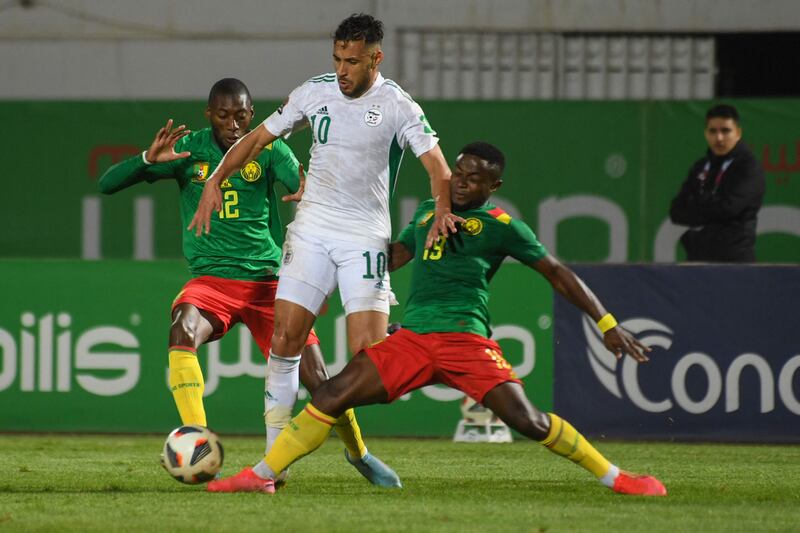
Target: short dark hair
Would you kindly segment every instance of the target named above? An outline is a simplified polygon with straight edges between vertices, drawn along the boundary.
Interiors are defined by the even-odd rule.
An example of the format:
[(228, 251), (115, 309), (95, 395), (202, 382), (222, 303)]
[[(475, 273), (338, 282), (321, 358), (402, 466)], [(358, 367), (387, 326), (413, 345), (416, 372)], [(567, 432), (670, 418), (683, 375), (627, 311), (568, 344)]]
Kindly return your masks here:
[(357, 41), (364, 40), (366, 45), (381, 43), (383, 36), (383, 23), (379, 20), (368, 14), (361, 13), (354, 14), (342, 21), (335, 31), (333, 37), (334, 41)]
[(734, 106), (725, 104), (720, 104), (712, 107), (706, 112), (706, 122), (713, 118), (732, 119), (738, 126), (740, 123), (740, 117), (738, 111)]
[(458, 153), (465, 155), (472, 155), (486, 161), (489, 165), (497, 167), (496, 179), (502, 178), (505, 166), (505, 157), (502, 151), (495, 146), (485, 142), (478, 141), (467, 144)]
[(223, 78), (215, 83), (210, 90), (208, 98), (208, 104), (210, 105), (216, 96), (220, 95), (229, 96), (237, 96), (241, 94), (246, 94), (248, 101), (252, 102), (250, 93), (246, 85), (241, 80), (234, 78)]

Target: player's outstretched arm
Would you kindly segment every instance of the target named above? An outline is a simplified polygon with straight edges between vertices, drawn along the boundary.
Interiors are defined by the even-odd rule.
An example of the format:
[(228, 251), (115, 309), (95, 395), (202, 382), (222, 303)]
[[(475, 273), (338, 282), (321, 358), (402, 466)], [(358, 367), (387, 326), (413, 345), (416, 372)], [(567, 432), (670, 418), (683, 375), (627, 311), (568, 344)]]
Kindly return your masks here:
[(207, 235), (210, 231), (211, 212), (219, 212), (222, 204), (222, 197), (220, 189), (221, 183), (243, 167), (246, 163), (254, 158), (269, 144), (278, 139), (262, 125), (249, 132), (232, 146), (222, 159), (217, 167), (208, 178), (204, 185), (202, 194), (196, 211), (187, 229), (195, 231), (195, 235), (200, 236), (204, 231)]
[(413, 254), (405, 245), (400, 242), (391, 242), (389, 245), (389, 252), (388, 271), (392, 272), (402, 267), (413, 259)]
[(432, 196), (435, 202), (435, 215), (426, 240), (425, 249), (430, 248), (440, 236), (446, 236), (457, 231), (457, 224), (464, 222), (463, 218), (452, 213), (450, 197), (450, 187), (451, 173), (440, 148), (437, 144), (430, 150), (419, 157), (430, 178)]
[[(607, 311), (591, 289), (570, 269), (553, 256), (548, 255), (529, 265), (545, 277), (553, 287), (558, 292), (597, 322), (608, 315)], [(649, 360), (645, 353), (651, 351), (650, 347), (644, 345), (629, 332), (615, 323), (604, 332), (604, 345), (620, 359), (625, 352), (639, 362), (645, 362)]]
[(174, 148), (176, 143), (191, 132), (183, 125), (172, 128), (173, 120), (169, 119), (165, 126), (159, 129), (149, 148), (140, 154), (114, 165), (105, 171), (98, 181), (98, 189), (104, 194), (112, 194), (145, 180), (150, 181), (172, 177), (174, 172), (171, 166), (155, 163), (167, 163), (190, 156), (190, 152), (175, 153)]

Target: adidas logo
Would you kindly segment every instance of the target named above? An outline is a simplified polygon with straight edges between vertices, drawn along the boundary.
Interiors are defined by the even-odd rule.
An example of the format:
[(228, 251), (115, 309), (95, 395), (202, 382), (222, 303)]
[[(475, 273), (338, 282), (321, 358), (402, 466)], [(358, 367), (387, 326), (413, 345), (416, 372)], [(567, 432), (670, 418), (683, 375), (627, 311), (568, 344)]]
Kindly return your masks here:
[(328, 111), (327, 106), (324, 106), (317, 110), (316, 114), (321, 115), (328, 115)]

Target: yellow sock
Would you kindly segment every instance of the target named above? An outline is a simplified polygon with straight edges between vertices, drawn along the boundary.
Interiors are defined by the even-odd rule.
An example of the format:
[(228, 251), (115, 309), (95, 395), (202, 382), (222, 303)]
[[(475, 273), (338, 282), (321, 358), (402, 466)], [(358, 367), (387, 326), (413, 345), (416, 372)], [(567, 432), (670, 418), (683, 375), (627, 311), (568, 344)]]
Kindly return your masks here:
[(169, 352), (169, 385), (183, 424), (199, 425), (203, 426), (207, 425), (203, 402), (204, 382), (202, 372), (196, 354), (185, 347), (172, 347)]
[(336, 419), (321, 412), (309, 403), (296, 417), (292, 419), (278, 436), (269, 452), (264, 458), (266, 465), (275, 473), (280, 473), (294, 462), (318, 448), (327, 438)]
[(612, 464), (600, 454), (571, 424), (550, 412), (551, 425), (548, 436), (541, 443), (553, 452), (568, 459), (589, 471), (598, 478), (605, 477)]
[(334, 427), (340, 439), (345, 445), (352, 459), (361, 458), (366, 454), (367, 450), (366, 446), (363, 441), (359, 426), (355, 416), (354, 410), (351, 408), (344, 412), (336, 421)]

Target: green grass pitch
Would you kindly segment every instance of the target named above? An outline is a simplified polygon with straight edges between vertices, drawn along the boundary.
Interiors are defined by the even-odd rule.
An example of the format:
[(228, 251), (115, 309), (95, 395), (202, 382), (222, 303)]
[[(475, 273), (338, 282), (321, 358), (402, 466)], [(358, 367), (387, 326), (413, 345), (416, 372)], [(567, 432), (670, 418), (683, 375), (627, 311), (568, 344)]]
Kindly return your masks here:
[[(510, 444), (457, 444), (442, 440), (371, 439), (370, 450), (394, 467), (406, 486), (400, 490), (374, 489), (344, 460), (340, 443), (330, 439), (318, 452), (293, 465), (289, 484), (275, 495), (247, 494), (205, 494), (203, 486), (184, 486), (171, 479), (157, 464), (163, 438), (155, 436), (58, 436), (0, 435), (0, 530), (15, 531), (318, 531), (647, 531), (800, 531), (800, 446), (774, 446), (603, 442), (597, 447), (623, 468), (657, 475), (671, 492), (667, 498), (622, 497), (602, 487), (580, 468), (530, 442), (520, 441)], [(226, 450), (225, 473), (229, 474), (259, 458), (263, 440), (253, 437), (222, 437)]]

